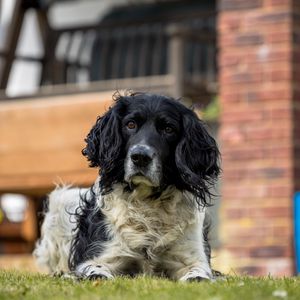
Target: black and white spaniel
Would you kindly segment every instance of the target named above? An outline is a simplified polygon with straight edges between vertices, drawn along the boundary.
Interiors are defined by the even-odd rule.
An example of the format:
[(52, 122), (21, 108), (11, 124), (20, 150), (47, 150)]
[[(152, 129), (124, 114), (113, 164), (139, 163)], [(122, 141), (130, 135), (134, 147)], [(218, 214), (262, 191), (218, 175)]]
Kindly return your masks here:
[(57, 189), (50, 194), (48, 208), (42, 228), (42, 236), (36, 247), (35, 254), (39, 262), (47, 266), (52, 273), (70, 273), (81, 278), (105, 278), (110, 279), (120, 275), (133, 276), (139, 274), (155, 275), (183, 281), (190, 280), (212, 279), (213, 275), (210, 265), (210, 249), (206, 236), (207, 232), (205, 207), (210, 203), (211, 189), (219, 174), (219, 152), (215, 141), (208, 133), (203, 123), (194, 112), (175, 100), (165, 96), (142, 93), (135, 93), (123, 96), (117, 95), (113, 106), (103, 116), (99, 117), (85, 140), (87, 144), (83, 152), (89, 161), (91, 166), (99, 168), (99, 177), (90, 189), (63, 187)]

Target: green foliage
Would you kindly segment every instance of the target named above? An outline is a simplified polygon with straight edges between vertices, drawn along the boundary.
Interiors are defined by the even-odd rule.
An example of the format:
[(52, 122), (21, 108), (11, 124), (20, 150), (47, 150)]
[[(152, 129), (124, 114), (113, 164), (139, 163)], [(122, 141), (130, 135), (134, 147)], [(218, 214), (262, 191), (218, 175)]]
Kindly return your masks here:
[(202, 112), (202, 119), (206, 121), (217, 121), (219, 117), (220, 112), (220, 108), (218, 98), (216, 95), (205, 108)]
[(224, 280), (220, 280), (214, 283), (208, 282), (196, 283), (198, 282), (188, 283), (174, 282), (169, 280), (156, 278), (140, 277), (135, 279), (125, 278), (120, 278), (110, 281), (101, 280), (97, 281), (78, 281), (71, 279), (56, 278), (39, 274), (22, 273), (14, 271), (2, 271), (0, 273), (0, 299), (26, 299), (30, 300), (41, 299), (61, 299), (114, 300), (118, 299), (123, 300), (129, 299), (134, 300), (154, 299), (165, 300), (199, 299), (204, 300), (244, 300), (253, 299), (258, 300), (279, 299), (300, 299), (300, 278), (288, 278), (276, 279), (269, 277), (254, 278), (250, 277), (229, 277)]

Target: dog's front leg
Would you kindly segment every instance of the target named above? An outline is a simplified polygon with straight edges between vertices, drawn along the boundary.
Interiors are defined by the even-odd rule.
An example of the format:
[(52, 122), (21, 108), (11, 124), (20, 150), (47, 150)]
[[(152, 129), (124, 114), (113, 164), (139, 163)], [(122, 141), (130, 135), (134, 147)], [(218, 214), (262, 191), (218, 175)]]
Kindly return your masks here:
[[(182, 276), (178, 276), (180, 277), (179, 280), (182, 281), (195, 281), (212, 280), (213, 278), (213, 276), (210, 268), (208, 264), (199, 263), (195, 264), (195, 265), (184, 268), (184, 275)], [(182, 270), (178, 272), (182, 274)]]
[(97, 278), (106, 279), (112, 279), (116, 276), (121, 275), (130, 275), (130, 271), (128, 274), (126, 271), (130, 265), (134, 265), (132, 258), (125, 255), (128, 253), (123, 253), (121, 247), (117, 243), (115, 244), (112, 243), (101, 255), (97, 257), (97, 256), (78, 265), (75, 270), (75, 275), (80, 278), (93, 279), (99, 279)]
[(167, 272), (170, 278), (175, 280), (184, 281), (196, 281), (209, 280), (213, 280), (213, 275), (209, 263), (205, 260), (201, 259), (200, 257), (192, 259), (183, 255), (175, 255), (177, 256), (172, 256), (173, 262), (170, 262), (167, 266)]
[(181, 239), (176, 242), (176, 244), (167, 251), (162, 258), (164, 262), (167, 273), (169, 277), (175, 280), (186, 281), (191, 281), (212, 280), (213, 276), (209, 261), (209, 257), (204, 250), (204, 241), (201, 234), (196, 232), (196, 234), (186, 235)]
[(89, 260), (85, 262), (80, 264), (76, 267), (75, 274), (76, 277), (84, 279), (113, 279), (114, 277), (113, 273), (112, 272), (109, 268), (109, 267), (102, 263), (96, 260)]

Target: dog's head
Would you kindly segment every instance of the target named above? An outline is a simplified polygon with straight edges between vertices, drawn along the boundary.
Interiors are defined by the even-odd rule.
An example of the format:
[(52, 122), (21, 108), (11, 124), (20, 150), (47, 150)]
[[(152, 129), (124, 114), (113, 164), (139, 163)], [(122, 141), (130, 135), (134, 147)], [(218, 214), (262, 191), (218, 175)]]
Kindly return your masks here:
[(127, 96), (117, 96), (115, 103), (106, 114), (98, 118), (96, 123), (86, 138), (87, 145), (83, 152), (90, 162), (90, 166), (100, 168), (100, 188), (104, 194), (110, 192), (114, 183), (121, 182), (126, 182), (131, 189), (140, 184), (152, 187), (156, 192), (170, 185), (174, 185), (179, 189), (189, 191), (196, 195), (199, 204), (205, 205), (210, 194), (210, 187), (216, 180), (220, 171), (219, 164), (219, 152), (215, 141), (208, 133), (203, 123), (193, 111), (171, 98), (159, 95), (138, 93)]

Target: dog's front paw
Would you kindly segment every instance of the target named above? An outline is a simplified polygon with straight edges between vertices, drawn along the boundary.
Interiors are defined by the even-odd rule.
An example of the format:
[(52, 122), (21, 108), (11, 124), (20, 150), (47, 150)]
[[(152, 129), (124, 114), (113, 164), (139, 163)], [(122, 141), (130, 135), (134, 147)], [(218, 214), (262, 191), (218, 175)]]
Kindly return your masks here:
[(178, 280), (183, 281), (193, 282), (195, 281), (199, 282), (202, 281), (213, 280), (212, 277), (212, 275), (208, 272), (200, 268), (194, 268), (189, 271), (183, 276)]
[(114, 277), (109, 270), (105, 266), (88, 263), (84, 263), (80, 265), (79, 265), (77, 269), (76, 270), (76, 275), (78, 278), (85, 279), (93, 280), (102, 279), (113, 279)]

